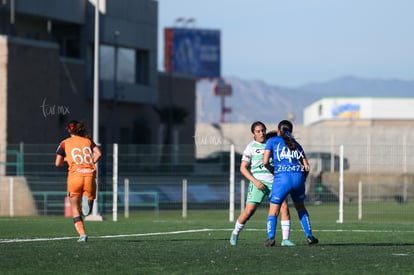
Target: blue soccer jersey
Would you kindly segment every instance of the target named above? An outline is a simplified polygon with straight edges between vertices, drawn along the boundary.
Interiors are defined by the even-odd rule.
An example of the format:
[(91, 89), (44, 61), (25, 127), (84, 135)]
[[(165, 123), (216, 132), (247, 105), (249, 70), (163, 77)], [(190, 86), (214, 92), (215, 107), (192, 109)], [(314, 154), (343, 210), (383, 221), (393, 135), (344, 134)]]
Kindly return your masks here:
[(281, 204), (288, 194), (290, 193), (293, 201), (304, 201), (305, 197), (305, 183), (304, 185), (305, 178), (303, 172), (304, 170), (300, 160), (305, 157), (305, 155), (302, 147), (298, 143), (296, 150), (290, 150), (286, 145), (282, 137), (278, 136), (272, 138), (267, 141), (265, 149), (271, 152), (270, 156), (273, 158), (274, 170), (274, 179), (271, 194), (269, 199), (271, 203)]
[(271, 150), (271, 156), (273, 160), (274, 168), (274, 174), (282, 172), (303, 172), (303, 167), (300, 160), (306, 156), (301, 145), (297, 144), (297, 150), (290, 150), (286, 145), (282, 137), (278, 136), (270, 139), (266, 142), (265, 150)]

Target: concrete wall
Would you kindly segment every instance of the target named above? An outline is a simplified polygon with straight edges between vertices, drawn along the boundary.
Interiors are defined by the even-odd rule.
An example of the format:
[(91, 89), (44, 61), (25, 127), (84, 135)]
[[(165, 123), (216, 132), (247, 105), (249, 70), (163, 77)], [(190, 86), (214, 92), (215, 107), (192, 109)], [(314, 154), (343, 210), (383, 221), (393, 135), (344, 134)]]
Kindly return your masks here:
[[(388, 174), (381, 174), (345, 173), (344, 178), (344, 202), (358, 201), (359, 183), (361, 183), (361, 188), (363, 200), (387, 200), (392, 199), (401, 202), (414, 198), (414, 174), (402, 174), (398, 175)], [(333, 194), (339, 195), (339, 173), (326, 173), (322, 175), (322, 184), (330, 190)]]
[[(345, 200), (356, 200), (358, 195), (358, 182), (362, 181), (364, 198), (373, 200), (388, 199), (400, 199), (404, 201), (408, 198), (414, 197), (414, 156), (414, 132), (412, 126), (364, 126), (344, 123), (343, 125), (329, 126), (318, 125), (314, 126), (294, 126), (294, 134), (298, 141), (304, 146), (305, 152), (317, 151), (339, 153), (339, 146), (344, 144), (344, 155), (349, 161), (350, 169), (344, 171)], [(252, 139), (250, 131), (250, 124), (220, 124), (215, 127), (211, 124), (196, 124), (196, 157), (204, 157), (208, 154), (215, 151), (229, 151), (230, 144), (235, 144), (235, 150), (241, 153), (245, 147)], [(338, 195), (339, 185), (339, 174), (326, 172), (321, 174), (319, 182), (335, 194)], [(310, 190), (314, 189), (317, 182), (308, 181)], [(276, 125), (267, 125), (268, 131), (276, 129)]]
[(36, 207), (35, 202), (33, 198), (29, 187), (24, 177), (0, 177), (0, 216), (32, 216), (38, 214)]
[[(320, 125), (312, 126), (295, 125), (293, 133), (296, 138), (304, 147), (305, 151), (314, 151), (333, 152), (339, 155), (339, 146), (344, 145), (344, 155), (349, 159), (351, 166), (351, 171), (370, 172), (370, 169), (377, 168), (383, 171), (403, 173), (414, 170), (414, 132), (412, 126), (364, 126), (344, 123), (343, 125), (329, 126)], [(242, 152), (245, 147), (253, 138), (250, 129), (250, 124), (220, 124), (215, 127), (211, 124), (201, 124), (196, 125), (195, 143), (197, 148), (197, 157), (202, 157), (214, 151), (229, 150), (230, 144), (235, 144), (235, 151)], [(267, 131), (275, 130), (277, 126), (276, 124), (267, 124)]]

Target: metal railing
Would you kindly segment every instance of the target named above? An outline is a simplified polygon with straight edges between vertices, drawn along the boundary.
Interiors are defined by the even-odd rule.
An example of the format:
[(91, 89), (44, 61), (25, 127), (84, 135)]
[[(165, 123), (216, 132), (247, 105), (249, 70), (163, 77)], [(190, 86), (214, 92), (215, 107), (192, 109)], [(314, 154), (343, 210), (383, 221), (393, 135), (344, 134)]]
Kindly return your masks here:
[[(23, 176), (24, 174), (24, 170), (23, 153), (18, 150), (6, 150), (4, 151), (0, 151), (0, 163), (0, 167), (3, 166), (6, 173), (11, 174), (18, 176)], [(11, 171), (10, 167), (14, 167), (14, 171)]]

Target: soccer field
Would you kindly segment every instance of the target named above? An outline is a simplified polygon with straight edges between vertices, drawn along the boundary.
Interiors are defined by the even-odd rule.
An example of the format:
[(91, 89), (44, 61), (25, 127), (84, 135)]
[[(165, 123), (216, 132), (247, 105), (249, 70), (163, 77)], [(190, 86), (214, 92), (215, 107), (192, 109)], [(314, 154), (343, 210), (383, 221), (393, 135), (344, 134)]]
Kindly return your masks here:
[[(339, 225), (334, 219), (336, 213), (326, 214), (332, 210), (322, 211), (322, 206), (310, 206), (309, 210), (311, 217), (314, 234), (321, 242), (317, 245), (308, 247), (296, 215), (293, 211), (291, 239), (298, 245), (294, 247), (281, 247), (278, 241), (276, 247), (268, 248), (262, 245), (266, 238), (265, 223), (266, 209), (261, 207), (241, 233), (237, 247), (230, 246), (228, 239), (234, 224), (228, 221), (228, 212), (221, 210), (205, 210), (189, 211), (187, 218), (183, 219), (179, 211), (163, 211), (156, 219), (151, 211), (132, 214), (128, 219), (121, 217), (114, 223), (109, 215), (103, 222), (86, 221), (86, 228), (90, 237), (88, 243), (76, 243), (77, 237), (70, 218), (48, 216), (25, 218), (0, 218), (0, 274), (274, 274), (278, 273), (295, 274), (414, 274), (414, 229), (412, 220), (387, 222), (388, 216), (381, 221), (375, 219), (361, 221), (353, 220)], [(280, 224), (276, 239), (280, 240)]]

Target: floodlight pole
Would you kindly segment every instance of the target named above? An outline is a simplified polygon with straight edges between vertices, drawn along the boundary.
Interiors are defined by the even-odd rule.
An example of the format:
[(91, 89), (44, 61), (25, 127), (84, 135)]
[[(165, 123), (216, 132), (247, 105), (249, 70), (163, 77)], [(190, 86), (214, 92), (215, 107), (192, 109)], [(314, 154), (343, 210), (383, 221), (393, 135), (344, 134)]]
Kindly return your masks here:
[(97, 143), (99, 143), (99, 0), (96, 0), (95, 13), (95, 19), (94, 42), (94, 80), (93, 101), (93, 140)]
[[(93, 103), (93, 139), (96, 144), (99, 145), (99, 14), (100, 0), (96, 0), (95, 7), (95, 16), (94, 39), (94, 80)], [(97, 187), (96, 194), (96, 198), (94, 201), (92, 215), (87, 217), (88, 220), (103, 221), (102, 217), (98, 213), (98, 165), (96, 168), (96, 181)]]

